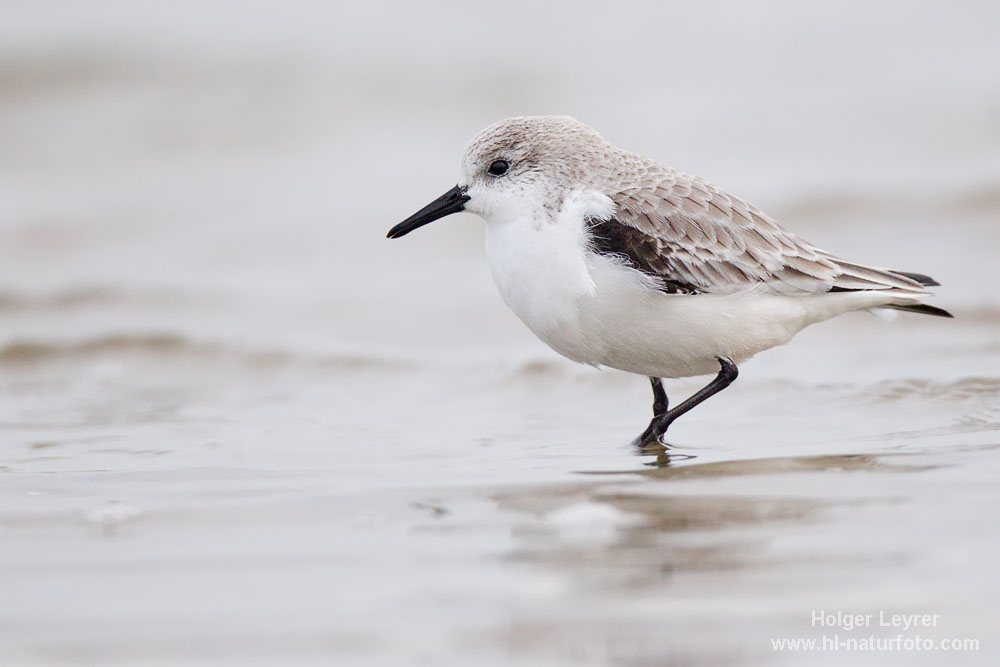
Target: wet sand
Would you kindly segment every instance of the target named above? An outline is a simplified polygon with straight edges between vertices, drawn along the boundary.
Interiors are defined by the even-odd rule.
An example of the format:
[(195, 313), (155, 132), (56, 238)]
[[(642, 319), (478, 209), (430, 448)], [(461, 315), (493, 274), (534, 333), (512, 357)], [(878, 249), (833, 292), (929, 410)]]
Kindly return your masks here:
[[(656, 86), (653, 66), (564, 61), (561, 50), (532, 41), (510, 56), (471, 48), (510, 31), (514, 17), (497, 16), (479, 36), (457, 31), (413, 54), (377, 9), (313, 7), (282, 21), (255, 5), (235, 23), (221, 4), (141, 10), (114, 2), (108, 23), (68, 4), (57, 22), (26, 2), (1, 29), (0, 117), (0, 366), (0, 663), (7, 665), (451, 664), (476, 665), (993, 664), (996, 660), (1000, 478), (1000, 295), (991, 273), (1000, 239), (998, 95), (990, 10), (921, 10), (897, 33), (897, 10), (869, 8), (862, 26), (849, 8), (810, 14), (781, 9), (784, 23), (717, 24), (709, 10), (690, 8), (670, 47), (617, 34), (645, 57), (692, 52), (702, 59)], [(954, 320), (901, 315), (892, 323), (861, 313), (810, 328), (788, 345), (745, 363), (737, 383), (672, 426), (670, 451), (637, 453), (627, 444), (648, 421), (650, 398), (645, 379), (575, 366), (546, 349), (501, 305), (483, 261), (481, 222), (459, 215), (394, 243), (383, 240), (388, 227), (452, 185), (461, 146), (479, 127), (506, 114), (566, 111), (598, 126), (612, 141), (705, 175), (755, 202), (809, 240), (854, 259), (932, 274), (944, 284), (935, 303), (956, 313)], [(960, 654), (905, 652), (777, 652), (770, 639), (821, 637), (814, 612), (941, 614), (926, 638), (979, 638), (980, 651)], [(656, 114), (591, 96), (591, 77), (615, 72), (657, 106)], [(583, 45), (605, 9), (588, 18), (536, 18)], [(674, 401), (705, 383), (694, 378), (666, 383)], [(414, 9), (396, 8), (400, 26), (433, 21)], [(727, 49), (707, 49), (697, 35), (711, 25)], [(423, 156), (418, 168), (399, 174), (399, 154)], [(895, 637), (897, 628), (869, 628), (874, 636)]]

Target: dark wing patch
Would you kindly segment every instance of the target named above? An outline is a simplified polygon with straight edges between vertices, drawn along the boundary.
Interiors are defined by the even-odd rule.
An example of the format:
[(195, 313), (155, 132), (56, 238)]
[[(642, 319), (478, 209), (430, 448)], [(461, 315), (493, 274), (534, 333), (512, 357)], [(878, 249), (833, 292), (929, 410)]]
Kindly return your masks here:
[(670, 294), (699, 294), (697, 287), (673, 274), (669, 259), (672, 250), (655, 237), (646, 234), (632, 226), (622, 224), (612, 218), (607, 220), (590, 220), (591, 244), (595, 253), (622, 258), (628, 266), (656, 279), (662, 284), (661, 291)]

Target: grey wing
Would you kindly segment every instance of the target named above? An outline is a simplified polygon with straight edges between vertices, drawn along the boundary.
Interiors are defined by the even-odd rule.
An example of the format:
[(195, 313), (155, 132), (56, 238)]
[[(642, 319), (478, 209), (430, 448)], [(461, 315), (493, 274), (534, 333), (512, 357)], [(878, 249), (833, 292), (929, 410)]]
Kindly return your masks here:
[(670, 170), (648, 173), (638, 186), (624, 188), (609, 195), (617, 207), (613, 219), (592, 222), (593, 245), (597, 252), (619, 255), (635, 268), (660, 279), (668, 292), (726, 293), (763, 283), (779, 293), (817, 293), (831, 291), (876, 290), (898, 290), (924, 294), (923, 285), (936, 284), (929, 277), (869, 267), (845, 261), (810, 244), (784, 229), (758, 209), (700, 178)]

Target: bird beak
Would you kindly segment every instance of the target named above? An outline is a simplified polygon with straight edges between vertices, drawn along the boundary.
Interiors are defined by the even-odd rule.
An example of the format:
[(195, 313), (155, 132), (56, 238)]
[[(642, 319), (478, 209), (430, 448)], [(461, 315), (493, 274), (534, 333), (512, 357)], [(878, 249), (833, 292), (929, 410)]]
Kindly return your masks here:
[(467, 189), (457, 185), (444, 194), (388, 231), (387, 238), (393, 239), (403, 236), (416, 229), (448, 215), (464, 210), (465, 204), (471, 199), (466, 193)]

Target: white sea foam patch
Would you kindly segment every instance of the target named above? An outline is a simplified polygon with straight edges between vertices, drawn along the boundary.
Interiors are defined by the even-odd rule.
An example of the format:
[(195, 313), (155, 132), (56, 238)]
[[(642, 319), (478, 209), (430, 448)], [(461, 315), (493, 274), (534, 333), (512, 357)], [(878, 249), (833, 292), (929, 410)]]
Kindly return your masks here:
[(612, 540), (622, 528), (639, 523), (642, 519), (637, 515), (625, 512), (605, 503), (585, 501), (571, 504), (553, 511), (546, 516), (546, 523), (556, 530), (560, 539), (570, 542), (604, 542)]

